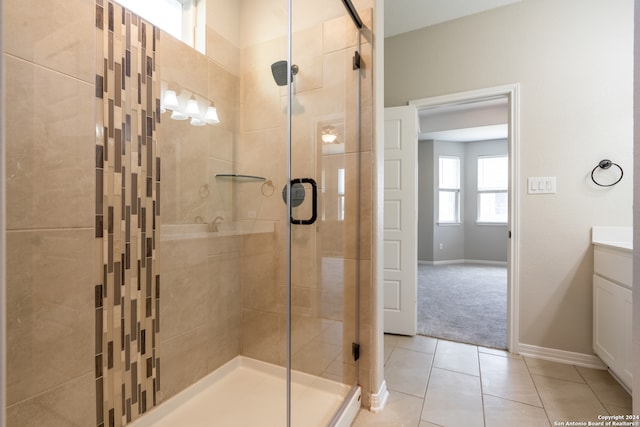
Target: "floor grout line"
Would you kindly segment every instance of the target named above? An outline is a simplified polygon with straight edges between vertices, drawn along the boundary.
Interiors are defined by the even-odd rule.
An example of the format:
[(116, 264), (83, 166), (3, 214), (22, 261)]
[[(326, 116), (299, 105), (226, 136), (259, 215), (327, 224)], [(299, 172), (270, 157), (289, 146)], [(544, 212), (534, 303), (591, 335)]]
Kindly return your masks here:
[(532, 382), (542, 406), (542, 408), (549, 424), (550, 425), (552, 425), (551, 419), (547, 409), (544, 404), (544, 401), (541, 394), (539, 389), (534, 379), (532, 374), (528, 363), (527, 362), (526, 357), (523, 357), (522, 359), (524, 363), (530, 378)]
[(427, 378), (427, 382), (420, 412), (420, 415), (418, 421), (418, 427), (423, 420), (422, 416), (423, 414), (426, 401), (426, 397), (429, 389), (429, 385), (431, 381), (431, 376), (434, 368), (435, 362), (435, 358), (438, 348), (440, 341), (441, 340), (436, 340), (432, 361), (429, 368), (429, 373)]
[[(411, 415), (412, 420), (417, 415), (417, 427), (424, 423), (436, 426), (439, 425), (422, 417), (429, 415), (425, 413), (425, 406), (430, 389), (433, 385), (432, 381), (434, 373), (436, 369), (470, 377), (478, 378), (480, 386), (480, 396), (482, 408), (482, 425), (486, 427), (491, 427), (490, 423), (499, 412), (494, 412), (496, 410), (503, 411), (502, 407), (500, 407), (492, 412), (494, 418), (488, 418), (486, 398), (497, 399), (495, 402), (502, 401), (512, 417), (514, 411), (525, 408), (533, 414), (539, 414), (535, 421), (546, 423), (550, 426), (553, 425), (548, 405), (545, 405), (542, 390), (534, 379), (534, 374), (532, 371), (531, 361), (524, 357), (515, 359), (523, 362), (526, 370), (526, 374), (534, 387), (535, 393), (539, 400), (541, 406), (516, 400), (510, 399), (508, 395), (506, 397), (484, 392), (483, 384), (488, 377), (484, 375), (481, 361), (482, 355), (498, 358), (509, 358), (509, 354), (499, 354), (482, 352), (480, 346), (472, 345), (476, 350), (475, 357), (478, 368), (478, 375), (462, 372), (451, 367), (445, 368), (436, 366), (436, 357), (441, 352), (449, 348), (443, 344), (452, 341), (439, 339), (435, 339), (435, 344), (433, 352), (428, 353), (412, 348), (407, 348), (395, 341), (391, 344), (387, 346), (387, 351), (390, 347), (389, 355), (387, 361), (393, 356), (397, 349), (419, 353), (431, 356), (431, 363), (427, 370), (427, 375), (425, 391), (422, 397), (404, 392), (388, 389), (401, 399), (405, 398), (414, 399), (418, 399), (421, 405), (419, 409), (412, 410)], [(535, 374), (537, 376), (574, 384), (587, 385), (591, 393), (605, 409), (608, 414), (609, 410), (595, 390), (582, 372), (577, 370), (584, 383), (575, 380), (564, 378), (561, 372), (554, 376), (552, 371), (547, 371), (540, 369), (541, 373)], [(509, 381), (513, 378), (505, 371), (504, 381)], [(422, 345), (423, 343), (416, 339), (412, 345)], [(367, 423), (354, 424), (360, 426), (371, 425)], [(417, 367), (408, 365), (407, 369), (414, 369)], [(417, 404), (416, 400), (412, 400), (412, 405)], [(546, 403), (553, 403), (553, 399)], [(477, 419), (479, 426), (481, 419)], [(411, 427), (412, 424), (405, 424)], [(542, 414), (538, 411), (542, 409)], [(430, 339), (433, 337), (424, 337)]]
[(478, 367), (479, 377), (480, 389), (481, 399), (482, 409), (483, 421), (483, 425), (486, 427), (487, 423), (486, 416), (485, 404), (484, 399), (485, 394), (483, 390), (482, 371), (482, 366), (480, 360), (480, 351), (479, 353), (478, 348), (476, 345), (476, 351)]

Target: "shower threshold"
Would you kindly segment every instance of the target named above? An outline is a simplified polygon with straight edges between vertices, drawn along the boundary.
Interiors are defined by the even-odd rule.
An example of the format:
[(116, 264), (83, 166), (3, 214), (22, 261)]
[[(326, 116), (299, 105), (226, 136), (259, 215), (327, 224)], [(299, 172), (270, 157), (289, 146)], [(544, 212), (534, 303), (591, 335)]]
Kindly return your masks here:
[[(217, 426), (232, 427), (260, 426), (265, 427), (281, 427), (286, 425), (286, 370), (281, 367), (242, 356), (238, 356), (185, 390), (165, 402), (131, 424), (136, 427), (213, 427)], [(293, 370), (291, 388), (292, 403), (291, 426), (296, 427), (323, 427), (328, 426), (345, 401), (349, 399), (345, 408), (333, 425), (339, 427), (349, 427), (357, 415), (360, 405), (360, 389), (355, 393), (350, 393), (352, 387), (337, 382)]]

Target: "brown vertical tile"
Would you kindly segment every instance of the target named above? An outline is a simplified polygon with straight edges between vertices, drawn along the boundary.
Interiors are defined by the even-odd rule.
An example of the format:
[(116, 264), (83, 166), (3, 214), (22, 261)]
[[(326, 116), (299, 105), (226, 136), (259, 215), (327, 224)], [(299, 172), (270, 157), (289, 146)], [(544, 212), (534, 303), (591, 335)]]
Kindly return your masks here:
[(156, 215), (158, 218), (161, 214), (161, 210), (160, 208), (161, 204), (160, 202), (161, 198), (160, 183), (156, 183), (156, 197), (155, 208), (154, 208)]
[(104, 8), (100, 5), (96, 5), (96, 26), (99, 30), (103, 30)]
[(142, 22), (140, 26), (141, 30), (141, 45), (142, 49), (146, 49), (147, 47), (146, 33), (147, 31), (147, 24), (144, 22)]
[(96, 97), (101, 99), (103, 98), (104, 88), (104, 79), (102, 75), (96, 74), (96, 80), (95, 84), (96, 88)]
[(97, 424), (100, 425), (104, 423), (104, 406), (103, 387), (104, 389), (103, 381), (103, 377), (99, 377), (96, 382), (96, 414)]
[(145, 413), (147, 410), (147, 392), (145, 389), (141, 394), (141, 410), (140, 408), (141, 413)]
[(108, 240), (107, 246), (108, 250), (107, 259), (107, 269), (108, 273), (112, 273), (113, 271), (113, 257), (114, 255), (113, 251), (114, 247), (114, 243), (113, 234), (108, 234), (107, 238)]
[(109, 341), (107, 344), (107, 368), (109, 369), (113, 369), (114, 363), (114, 352), (113, 345), (114, 345), (113, 341)]
[(112, 32), (114, 31), (114, 6), (112, 2), (108, 2), (108, 30)]
[(96, 215), (95, 218), (95, 237), (98, 238), (103, 238), (103, 215)]
[(103, 350), (103, 338), (104, 334), (103, 317), (103, 310), (102, 306), (96, 309), (95, 328), (95, 348), (96, 354), (102, 354)]
[(96, 145), (96, 167), (100, 169), (103, 169), (104, 165), (104, 147), (101, 145)]

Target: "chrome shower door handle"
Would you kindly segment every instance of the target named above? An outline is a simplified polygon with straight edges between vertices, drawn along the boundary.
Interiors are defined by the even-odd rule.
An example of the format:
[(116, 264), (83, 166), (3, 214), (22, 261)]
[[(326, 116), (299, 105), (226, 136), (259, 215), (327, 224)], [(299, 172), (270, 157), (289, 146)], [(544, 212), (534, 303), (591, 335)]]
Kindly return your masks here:
[[(290, 217), (291, 224), (306, 225), (310, 225), (314, 223), (317, 219), (318, 197), (318, 193), (317, 184), (315, 180), (311, 178), (300, 178), (291, 180), (291, 188), (295, 184), (310, 184), (312, 188), (312, 216), (308, 219), (298, 219), (294, 218), (291, 212)], [(292, 212), (292, 210), (289, 211)]]

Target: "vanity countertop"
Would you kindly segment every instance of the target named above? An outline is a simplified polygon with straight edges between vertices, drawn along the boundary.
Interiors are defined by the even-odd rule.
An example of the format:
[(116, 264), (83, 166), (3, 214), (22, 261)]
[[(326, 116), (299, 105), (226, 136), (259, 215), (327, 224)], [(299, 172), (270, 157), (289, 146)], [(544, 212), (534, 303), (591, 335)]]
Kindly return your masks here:
[(603, 246), (630, 252), (633, 251), (633, 231), (632, 227), (619, 227), (595, 226), (592, 229), (592, 243), (595, 245)]

